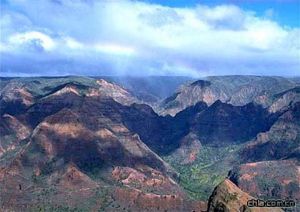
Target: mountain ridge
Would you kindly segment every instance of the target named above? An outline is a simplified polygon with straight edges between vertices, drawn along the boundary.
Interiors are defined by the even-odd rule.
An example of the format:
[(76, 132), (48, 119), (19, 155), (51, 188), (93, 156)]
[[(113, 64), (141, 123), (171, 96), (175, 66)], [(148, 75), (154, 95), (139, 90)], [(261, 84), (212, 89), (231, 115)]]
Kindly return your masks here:
[[(156, 100), (149, 103), (131, 90), (112, 82), (97, 78), (77, 77), (34, 78), (0, 79), (0, 142), (0, 204), (3, 209), (17, 209), (23, 207), (34, 209), (58, 208), (91, 210), (95, 208), (108, 211), (129, 210), (137, 211), (144, 210), (200, 211), (215, 207), (221, 196), (213, 194), (214, 187), (228, 185), (227, 178), (237, 186), (233, 190), (245, 192), (255, 198), (260, 197), (259, 192), (269, 197), (273, 190), (278, 193), (280, 198), (291, 197), (298, 201), (299, 192), (294, 186), (299, 182), (293, 170), (297, 170), (299, 166), (297, 161), (290, 169), (283, 165), (299, 160), (299, 99), (298, 84), (290, 80), (276, 77), (240, 76), (212, 77), (191, 82), (185, 81), (179, 90), (169, 101), (190, 99), (200, 93), (200, 99), (189, 100), (179, 107), (174, 108), (179, 111), (170, 115), (170, 109), (158, 106), (158, 101), (164, 102), (163, 98), (154, 93), (160, 86), (160, 82), (150, 95), (156, 95)], [(246, 164), (256, 163), (264, 167), (269, 161), (280, 170), (286, 170), (285, 175), (273, 175), (277, 182), (276, 189), (266, 181), (262, 182), (255, 178), (254, 184), (249, 186), (245, 176), (249, 177), (254, 169)], [(235, 202), (222, 206), (231, 208), (233, 203), (245, 208), (245, 202)], [(256, 168), (257, 176), (266, 176), (262, 168)], [(182, 79), (173, 81), (169, 79), (174, 88)], [(78, 205), (78, 199), (84, 199), (86, 204)], [(260, 190), (265, 187), (269, 189), (271, 193)], [(143, 92), (148, 92), (149, 88), (146, 84)], [(217, 88), (209, 88), (217, 83)], [(288, 143), (287, 149), (281, 147)], [(241, 193), (241, 199), (247, 194)], [(188, 90), (191, 86), (197, 89)], [(252, 89), (256, 92), (251, 96)], [(225, 85), (231, 81), (232, 85)]]

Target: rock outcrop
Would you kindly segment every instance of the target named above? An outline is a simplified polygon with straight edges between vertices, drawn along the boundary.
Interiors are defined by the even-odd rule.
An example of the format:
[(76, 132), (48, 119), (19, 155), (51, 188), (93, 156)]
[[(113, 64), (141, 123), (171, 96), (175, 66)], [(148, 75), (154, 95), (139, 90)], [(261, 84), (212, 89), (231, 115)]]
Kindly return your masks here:
[(208, 207), (208, 211), (211, 212), (221, 211), (224, 212), (245, 212), (249, 211), (258, 212), (277, 212), (284, 211), (279, 208), (266, 208), (248, 207), (246, 203), (250, 200), (255, 199), (255, 198), (246, 193), (239, 188), (232, 182), (230, 180), (226, 179), (220, 184), (216, 187), (209, 199)]

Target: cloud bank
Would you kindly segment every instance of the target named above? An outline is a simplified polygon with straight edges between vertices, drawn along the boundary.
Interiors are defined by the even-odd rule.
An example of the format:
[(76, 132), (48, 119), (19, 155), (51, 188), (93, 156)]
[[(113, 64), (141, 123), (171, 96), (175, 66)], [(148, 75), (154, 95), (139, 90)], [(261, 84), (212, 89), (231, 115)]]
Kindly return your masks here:
[(40, 0), (33, 3), (28, 0), (7, 0), (1, 6), (1, 40), (0, 44), (1, 60), (1, 75), (143, 75), (178, 75), (195, 76), (237, 74), (277, 75), (300, 75), (300, 29), (280, 25), (271, 19), (271, 14), (261, 18), (252, 11), (247, 11), (233, 5), (222, 5), (211, 7), (203, 5), (187, 8), (176, 8), (142, 2), (122, 0), (113, 1), (73, 0)]

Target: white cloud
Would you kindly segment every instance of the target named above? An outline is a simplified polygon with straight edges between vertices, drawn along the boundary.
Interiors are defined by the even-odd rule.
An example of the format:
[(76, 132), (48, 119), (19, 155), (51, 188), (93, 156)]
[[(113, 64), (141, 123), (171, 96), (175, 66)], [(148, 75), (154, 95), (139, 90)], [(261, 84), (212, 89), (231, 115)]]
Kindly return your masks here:
[(83, 44), (79, 42), (73, 38), (69, 37), (64, 37), (63, 40), (65, 42), (66, 46), (70, 48), (71, 49), (82, 49), (84, 48), (84, 44)]
[(131, 47), (127, 46), (123, 46), (118, 44), (108, 43), (103, 43), (105, 44), (97, 43), (93, 48), (97, 51), (110, 54), (124, 55), (128, 55), (129, 56), (135, 53), (135, 49)]
[(8, 40), (10, 44), (14, 45), (15, 46), (20, 46), (29, 44), (32, 45), (36, 45), (37, 48), (41, 48), (45, 50), (46, 51), (50, 51), (54, 49), (56, 45), (52, 38), (49, 36), (43, 33), (36, 31), (28, 31), (30, 32), (21, 33), (17, 33), (10, 36)]
[[(100, 1), (42, 0), (32, 4), (25, 0), (19, 1), (11, 1), (1, 16), (1, 30), (3, 31), (1, 39), (1, 51), (19, 55), (17, 59), (28, 58), (27, 51), (36, 52), (32, 57), (45, 57), (41, 59), (47, 62), (37, 64), (32, 68), (36, 71), (48, 69), (63, 70), (71, 69), (77, 70), (79, 74), (104, 74), (108, 73), (137, 74), (178, 74), (182, 75), (225, 74), (280, 74), (282, 70), (286, 70), (288, 75), (298, 73), (300, 64), (299, 47), (300, 30), (296, 28), (286, 28), (271, 20), (264, 17), (258, 17), (253, 11), (246, 11), (234, 5), (222, 5), (214, 7), (199, 5), (193, 8), (173, 8), (152, 4), (134, 1)], [(0, 69), (14, 69), (9, 59)], [(40, 54), (40, 50), (48, 51), (48, 54)]]

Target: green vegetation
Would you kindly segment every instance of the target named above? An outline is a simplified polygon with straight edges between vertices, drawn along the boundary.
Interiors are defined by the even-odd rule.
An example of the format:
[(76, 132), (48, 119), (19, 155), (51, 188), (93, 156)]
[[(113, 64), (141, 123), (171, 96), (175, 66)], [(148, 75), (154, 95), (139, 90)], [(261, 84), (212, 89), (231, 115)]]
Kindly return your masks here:
[(57, 205), (59, 206), (45, 205), (38, 205), (33, 207), (29, 210), (31, 211), (34, 212), (83, 212), (86, 211), (75, 207), (73, 208), (67, 206)]
[[(33, 77), (23, 78), (14, 78), (9, 81), (9, 82), (13, 82), (21, 84), (26, 86), (26, 87), (29, 91), (35, 97), (40, 97), (45, 95), (54, 90), (58, 87), (65, 84), (73, 84), (77, 85), (81, 88), (84, 88), (85, 86), (92, 87), (97, 86), (96, 81), (95, 79), (88, 77), (66, 76), (68, 77), (39, 77), (31, 78)], [(4, 80), (1, 77), (0, 82), (0, 86), (1, 90), (6, 84), (7, 86), (8, 80)]]
[[(26, 143), (27, 142), (20, 142), (19, 145), (15, 145), (15, 148), (10, 149), (3, 154), (0, 158), (0, 166), (5, 166), (5, 164), (9, 164), (12, 159), (16, 156)], [(14, 143), (17, 139), (16, 135), (11, 135), (1, 136), (0, 134), (0, 140), (1, 142), (0, 146), (5, 149), (11, 145), (15, 144)]]
[(225, 179), (229, 171), (233, 166), (238, 164), (237, 156), (237, 152), (242, 145), (232, 145), (227, 147), (202, 147), (195, 161), (191, 164), (181, 164), (181, 161), (180, 161), (172, 155), (164, 158), (167, 162), (171, 164), (180, 174), (180, 179), (179, 183), (185, 190), (189, 196), (193, 199), (207, 200), (211, 194), (216, 185), (217, 185)]
[[(63, 194), (54, 186), (49, 187), (34, 191), (32, 194), (33, 199), (36, 199), (37, 203), (34, 205), (27, 205), (28, 210), (25, 211), (44, 212), (60, 211), (65, 212), (74, 212), (93, 211), (97, 210), (102, 211), (109, 207), (116, 207), (113, 203), (115, 201), (111, 198), (110, 191), (114, 188), (110, 187), (93, 188), (91, 191), (91, 195), (87, 198), (80, 195), (78, 191), (72, 190), (65, 190)], [(63, 204), (66, 202), (72, 202), (72, 204)]]
[(238, 193), (232, 193), (234, 194), (228, 193), (229, 194), (225, 195), (224, 200), (227, 204), (228, 203), (232, 201), (234, 201), (238, 199), (237, 194)]

